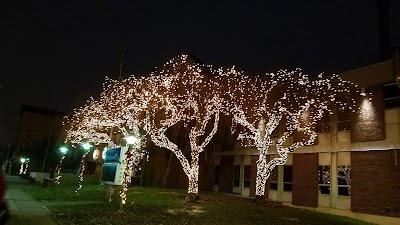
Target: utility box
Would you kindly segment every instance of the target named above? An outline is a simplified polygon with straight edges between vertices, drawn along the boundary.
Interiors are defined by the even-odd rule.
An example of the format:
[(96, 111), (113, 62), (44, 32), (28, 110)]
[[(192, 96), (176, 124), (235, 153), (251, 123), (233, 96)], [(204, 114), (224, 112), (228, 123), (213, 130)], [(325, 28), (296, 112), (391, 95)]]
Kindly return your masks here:
[(120, 147), (116, 148), (111, 148), (106, 150), (106, 156), (103, 163), (101, 171), (100, 182), (104, 184), (111, 185), (122, 185), (124, 176), (125, 166), (124, 160), (125, 160), (127, 156), (126, 155), (128, 148), (126, 147)]

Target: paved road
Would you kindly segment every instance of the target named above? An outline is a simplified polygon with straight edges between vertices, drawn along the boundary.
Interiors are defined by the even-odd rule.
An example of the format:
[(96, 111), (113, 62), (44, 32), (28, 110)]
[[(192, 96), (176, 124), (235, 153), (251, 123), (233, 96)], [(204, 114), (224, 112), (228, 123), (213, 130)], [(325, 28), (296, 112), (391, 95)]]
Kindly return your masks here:
[(59, 225), (51, 216), (47, 211), (43, 203), (34, 200), (30, 198), (27, 194), (23, 192), (23, 188), (28, 185), (32, 185), (26, 180), (21, 179), (17, 176), (10, 176), (6, 175), (7, 190), (4, 199), (8, 207), (9, 211), (11, 215), (10, 220), (5, 225)]

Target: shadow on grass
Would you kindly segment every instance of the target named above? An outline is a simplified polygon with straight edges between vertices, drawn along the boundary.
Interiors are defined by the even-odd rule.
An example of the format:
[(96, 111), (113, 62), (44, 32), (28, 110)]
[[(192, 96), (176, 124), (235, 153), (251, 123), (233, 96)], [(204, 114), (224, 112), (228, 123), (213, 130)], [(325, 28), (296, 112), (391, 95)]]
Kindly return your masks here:
[[(224, 195), (212, 192), (201, 192), (199, 201), (195, 203), (185, 202), (186, 190), (177, 189), (154, 188), (138, 186), (131, 187), (127, 193), (127, 201), (123, 214), (119, 213), (119, 204), (118, 187), (115, 191), (116, 195), (112, 202), (106, 202), (105, 197), (105, 185), (83, 185), (80, 195), (75, 194), (76, 186), (70, 186), (46, 188), (30, 188), (25, 190), (35, 199), (49, 202), (48, 207), (53, 215), (60, 224), (149, 224), (177, 225), (184, 224), (202, 225), (206, 224), (227, 225), (266, 224), (280, 224), (284, 225), (303, 224), (317, 225), (358, 224), (370, 224), (364, 222), (345, 217), (336, 216), (292, 208), (277, 204), (258, 204), (252, 199), (235, 197), (231, 195)], [(84, 204), (83, 201), (92, 201), (91, 204)]]

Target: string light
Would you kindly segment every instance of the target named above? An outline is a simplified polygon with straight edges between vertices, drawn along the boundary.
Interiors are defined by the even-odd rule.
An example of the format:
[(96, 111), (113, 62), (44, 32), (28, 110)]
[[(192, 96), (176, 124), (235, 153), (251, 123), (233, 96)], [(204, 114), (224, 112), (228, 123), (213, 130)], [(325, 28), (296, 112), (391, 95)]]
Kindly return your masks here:
[(123, 163), (125, 164), (125, 168), (123, 176), (122, 190), (120, 192), (121, 205), (120, 206), (120, 212), (123, 212), (123, 208), (126, 203), (127, 198), (126, 194), (128, 190), (129, 185), (131, 182), (131, 175), (133, 170), (140, 171), (141, 169), (140, 164), (142, 160), (147, 154), (148, 157), (148, 152), (144, 150), (141, 148), (142, 144), (141, 143), (142, 139), (135, 138), (135, 143), (129, 143), (134, 145), (132, 147), (128, 152), (127, 155)]
[(30, 159), (31, 158), (21, 158), (20, 160), (21, 164), (19, 172), (19, 175), (26, 175), (28, 170)]
[(76, 191), (75, 190), (76, 194), (79, 194), (80, 189), (81, 191), (83, 181), (84, 179), (83, 175), (86, 167), (85, 166), (85, 162), (86, 158), (90, 151), (90, 148), (93, 147), (92, 145), (88, 143), (85, 143), (81, 145), (84, 149), (85, 151), (82, 157), (80, 165), (80, 172), (79, 176), (78, 187)]
[(55, 184), (58, 185), (60, 184), (60, 180), (61, 176), (60, 174), (62, 166), (62, 163), (65, 158), (65, 154), (68, 152), (68, 148), (67, 148), (63, 146), (64, 147), (60, 147), (59, 151), (60, 150), (62, 154), (62, 156), (57, 166), (56, 172), (57, 170), (57, 176), (55, 178)]
[[(360, 93), (359, 88), (351, 82), (343, 80), (337, 75), (324, 78), (321, 73), (314, 81), (299, 69), (293, 71), (281, 70), (276, 73), (269, 73), (259, 76), (250, 76), (232, 67), (227, 69), (221, 68), (216, 69), (210, 65), (200, 63), (186, 55), (180, 55), (165, 63), (163, 67), (152, 72), (146, 77), (138, 77), (132, 76), (122, 81), (106, 78), (103, 87), (103, 91), (98, 100), (90, 98), (85, 106), (75, 109), (71, 118), (66, 117), (68, 126), (66, 140), (77, 145), (89, 140), (95, 144), (105, 143), (111, 146), (117, 145), (112, 141), (110, 130), (115, 128), (126, 137), (131, 133), (144, 132), (143, 137), (148, 136), (155, 145), (172, 151), (180, 162), (189, 181), (188, 186), (188, 194), (198, 194), (199, 156), (217, 132), (220, 114), (231, 115), (233, 119), (231, 131), (237, 134), (238, 139), (247, 145), (256, 147), (260, 153), (257, 162), (256, 195), (264, 196), (266, 181), (275, 167), (286, 163), (288, 154), (301, 147), (312, 144), (317, 137), (316, 124), (326, 113), (331, 114), (334, 106), (342, 110), (348, 109), (354, 111), (356, 108), (351, 93)], [(190, 160), (186, 158), (181, 149), (167, 137), (166, 132), (179, 123), (183, 123), (185, 127), (189, 127)], [(276, 147), (279, 157), (267, 162), (267, 154), (272, 146)], [(304, 137), (300, 140), (290, 144), (288, 139), (296, 132), (301, 132)], [(281, 125), (285, 127), (278, 138), (274, 136)], [(132, 159), (127, 158), (126, 164), (129, 172)], [(125, 194), (120, 194), (125, 205)], [(213, 127), (207, 134), (206, 127)]]

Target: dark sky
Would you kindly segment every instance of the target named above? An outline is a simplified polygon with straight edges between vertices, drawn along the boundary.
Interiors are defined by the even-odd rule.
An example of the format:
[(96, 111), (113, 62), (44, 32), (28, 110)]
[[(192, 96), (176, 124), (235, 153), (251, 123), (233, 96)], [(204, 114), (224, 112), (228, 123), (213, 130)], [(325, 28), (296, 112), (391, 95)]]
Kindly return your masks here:
[[(0, 124), (3, 129), (0, 138), (0, 144), (14, 143), (18, 121), (18, 110), (24, 104), (67, 112), (79, 105), (100, 88), (105, 76), (117, 77), (121, 54), (125, 52), (124, 65), (124, 74), (142, 75), (180, 53), (193, 54), (208, 63), (218, 66), (236, 65), (241, 69), (254, 73), (273, 72), (281, 68), (302, 68), (305, 73), (314, 74), (322, 72), (328, 73), (337, 73), (374, 63), (379, 61), (379, 36), (377, 0), (333, 0), (329, 1), (313, 0), (306, 1), (290, 0), (270, 1), (266, 0), (256, 1), (138, 1), (63, 1), (55, 0), (25, 1), (6, 0), (0, 2), (0, 27), (1, 31), (0, 52)], [(390, 10), (391, 46), (400, 46), (400, 1), (390, 0), (393, 4)]]

